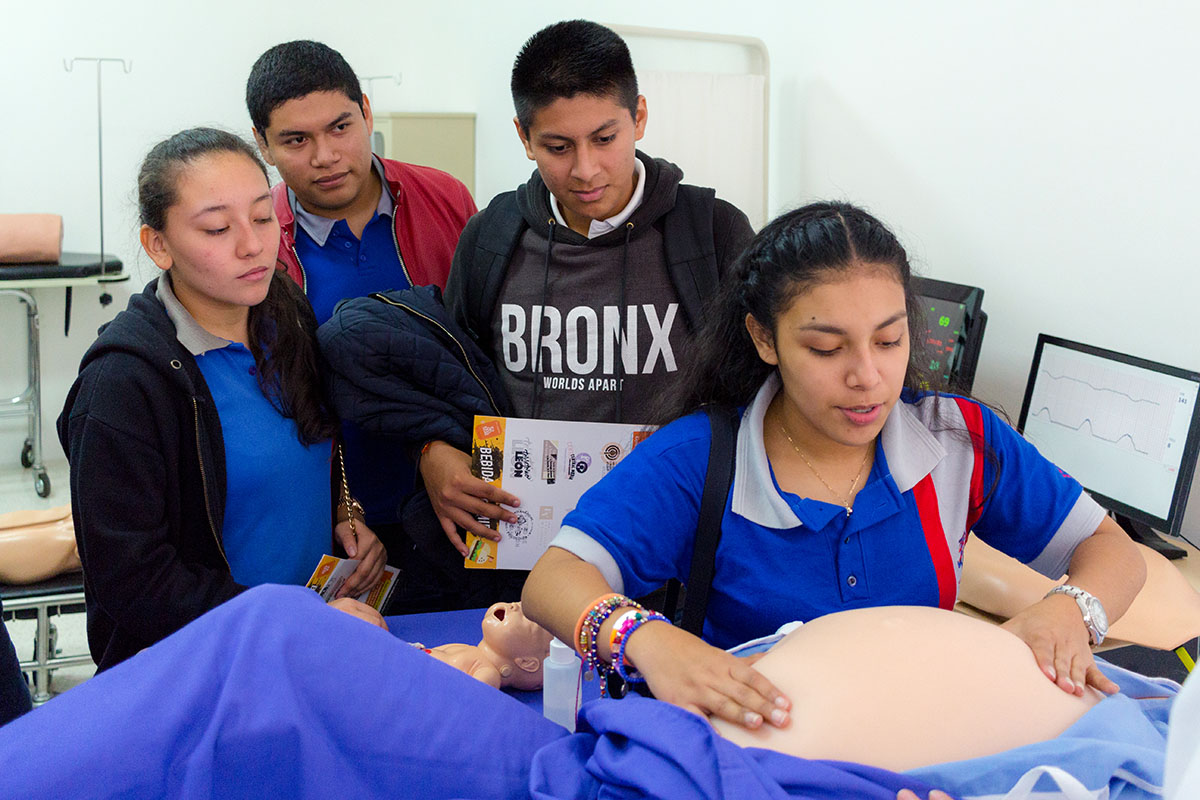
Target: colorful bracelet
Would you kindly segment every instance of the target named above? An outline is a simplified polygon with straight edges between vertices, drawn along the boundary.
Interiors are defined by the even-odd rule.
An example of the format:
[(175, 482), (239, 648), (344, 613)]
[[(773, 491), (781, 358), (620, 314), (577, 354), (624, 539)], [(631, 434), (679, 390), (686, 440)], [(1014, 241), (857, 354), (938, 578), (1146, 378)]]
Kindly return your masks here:
[(610, 635), (610, 653), (615, 656), (622, 640), (623, 636), (622, 629), (624, 625), (643, 610), (640, 608), (630, 608), (617, 616), (612, 627)]
[(613, 640), (615, 644), (613, 651), (613, 667), (616, 673), (628, 683), (644, 682), (644, 677), (635, 670), (631, 671), (627, 669), (625, 653), (628, 642), (634, 632), (645, 623), (651, 621), (661, 621), (669, 623), (668, 618), (662, 614), (651, 610), (642, 609), (623, 616), (620, 622), (620, 630), (614, 629)]
[(583, 660), (584, 671), (589, 677), (593, 674), (598, 674), (601, 679), (601, 697), (607, 697), (607, 676), (613, 668), (600, 657), (598, 646), (599, 631), (606, 620), (619, 608), (642, 608), (639, 604), (624, 595), (611, 594), (603, 596), (596, 601), (584, 612), (576, 626), (576, 648)]
[(596, 612), (607, 603), (615, 598), (623, 597), (616, 593), (610, 593), (597, 598), (588, 609), (583, 612), (575, 625), (573, 643), (580, 656), (586, 658), (587, 648), (583, 637), (585, 624), (588, 620), (590, 615)]

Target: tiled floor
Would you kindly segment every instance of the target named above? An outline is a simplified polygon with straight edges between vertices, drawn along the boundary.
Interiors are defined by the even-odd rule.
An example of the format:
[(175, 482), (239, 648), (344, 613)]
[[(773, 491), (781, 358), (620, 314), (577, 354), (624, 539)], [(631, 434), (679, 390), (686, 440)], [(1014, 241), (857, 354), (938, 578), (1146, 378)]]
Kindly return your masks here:
[[(15, 453), (9, 458), (6, 453), (0, 453), (0, 513), (24, 509), (45, 509), (69, 504), (68, 469), (66, 461), (48, 462), (46, 468), (51, 480), (52, 492), (48, 498), (39, 498), (34, 489), (32, 472), (21, 468)], [(64, 654), (87, 653), (86, 620), (83, 612), (50, 617), (57, 634), (57, 648)], [(24, 660), (32, 657), (36, 627), (34, 620), (18, 619), (6, 623), (19, 658)], [(51, 674), (50, 689), (52, 694), (59, 694), (85, 681), (95, 673), (95, 665), (61, 668)]]

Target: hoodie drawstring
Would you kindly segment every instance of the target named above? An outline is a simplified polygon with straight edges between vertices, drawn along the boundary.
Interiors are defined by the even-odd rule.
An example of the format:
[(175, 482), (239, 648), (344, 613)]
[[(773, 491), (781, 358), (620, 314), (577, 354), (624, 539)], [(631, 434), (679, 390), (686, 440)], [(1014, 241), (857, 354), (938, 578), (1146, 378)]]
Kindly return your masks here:
[[(623, 383), (625, 375), (624, 368), (624, 337), (626, 330), (626, 293), (628, 258), (629, 243), (634, 227), (633, 222), (625, 222), (625, 235), (622, 253), (622, 261), (619, 304), (618, 311), (619, 326), (617, 335), (618, 353), (618, 379), (616, 403), (616, 422), (623, 422)], [(635, 351), (635, 364), (638, 357)]]
[(539, 385), (541, 365), (542, 341), (542, 323), (544, 316), (544, 311), (548, 296), (548, 279), (551, 261), (551, 254), (557, 222), (552, 216), (548, 221), (547, 248), (544, 263), (543, 288), (541, 302), (538, 314), (532, 328), (534, 332), (534, 370), (531, 403), (531, 418), (538, 418), (538, 408), (540, 397), (540, 389)]

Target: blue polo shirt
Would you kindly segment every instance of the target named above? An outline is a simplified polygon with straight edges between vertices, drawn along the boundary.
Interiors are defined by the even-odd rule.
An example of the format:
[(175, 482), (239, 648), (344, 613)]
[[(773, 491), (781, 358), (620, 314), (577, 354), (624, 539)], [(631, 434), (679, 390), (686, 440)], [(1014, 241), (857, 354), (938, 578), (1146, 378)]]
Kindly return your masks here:
[[(302, 207), (292, 191), (288, 190), (289, 202), (297, 220), (296, 251), (307, 277), (307, 292), (319, 325), (328, 320), (340, 300), (364, 296), (374, 292), (406, 289), (411, 286), (402, 264), (394, 232), (394, 201), (387, 187), (382, 163), (373, 156), (373, 166), (383, 186), (375, 213), (364, 229), (361, 238), (355, 237), (344, 219), (335, 220), (313, 214)], [(395, 444), (367, 434), (353, 423), (345, 422), (342, 427), (348, 482), (352, 493), (363, 506), (368, 524), (377, 525), (396, 522), (398, 504), (414, 487), (415, 467)]]
[(249, 586), (267, 583), (304, 585), (322, 556), (332, 550), (331, 442), (327, 440), (306, 446), (300, 442), (295, 421), (282, 415), (261, 390), (253, 355), (245, 346), (213, 335), (201, 328), (174, 296), (166, 279), (159, 279), (158, 294), (176, 327), (178, 339), (195, 357), (213, 399), (220, 421), (226, 461), (225, 509), (221, 527), (222, 544), (234, 581)]
[[(893, 409), (876, 444), (875, 463), (848, 516), (841, 506), (795, 495), (779, 488), (763, 446), (762, 419), (780, 384), (773, 375), (744, 412), (737, 442), (734, 479), (726, 505), (703, 638), (722, 649), (773, 632), (782, 624), (853, 608), (888, 605), (954, 606), (968, 532), (973, 531), (984, 541), (1057, 580), (1065, 571), (1076, 545), (1095, 531), (1105, 513), (1075, 482), (1047, 461), (1004, 422), (978, 403), (944, 395), (905, 395)], [(694, 413), (654, 433), (581, 498), (552, 543), (597, 566), (614, 590), (639, 597), (671, 578), (687, 581), (711, 438), (707, 416)], [(997, 457), (998, 469), (976, 448), (969, 433), (978, 432)]]
[(336, 220), (314, 214), (304, 209), (291, 189), (287, 190), (289, 202), (297, 221), (295, 251), (306, 274), (308, 296), (319, 325), (330, 318), (337, 303), (344, 299), (364, 296), (373, 292), (407, 289), (411, 286), (402, 264), (394, 232), (394, 201), (387, 186), (381, 162), (373, 156), (373, 166), (382, 184), (382, 189), (375, 213), (365, 227), (360, 238), (353, 234), (344, 219)]

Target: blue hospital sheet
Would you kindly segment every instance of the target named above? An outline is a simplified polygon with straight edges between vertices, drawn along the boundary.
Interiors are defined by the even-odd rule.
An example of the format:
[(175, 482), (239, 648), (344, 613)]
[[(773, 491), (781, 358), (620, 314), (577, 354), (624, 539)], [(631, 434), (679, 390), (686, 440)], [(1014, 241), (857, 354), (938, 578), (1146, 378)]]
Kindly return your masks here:
[(856, 797), (889, 800), (905, 785), (924, 796), (932, 785), (962, 797), (1000, 796), (1046, 764), (1064, 768), (1094, 798), (1154, 797), (1162, 782), (1166, 721), (1172, 700), (1135, 700), (1150, 695), (1173, 695), (1178, 687), (1105, 667), (1129, 695), (1105, 699), (1057, 739), (982, 759), (946, 764), (902, 775), (861, 765), (795, 758), (722, 740), (703, 720), (673, 706), (640, 697), (593, 701), (582, 708), (578, 733), (571, 735), (515, 700), (430, 657), (389, 633), (325, 606), (314, 593), (300, 587), (260, 586), (229, 601), (158, 644), (0, 729), (0, 798), (284, 797), (621, 799), (642, 797), (771, 799)]
[(1060, 787), (1050, 775), (1039, 775), (1047, 765), (1064, 770), (1077, 788), (1098, 800), (1137, 800), (1162, 797), (1168, 715), (1179, 685), (1170, 680), (1149, 678), (1097, 659), (1099, 668), (1120, 687), (1122, 693), (1103, 699), (1057, 738), (989, 756), (912, 770), (908, 774), (921, 778), (965, 799), (1002, 797), (1026, 777), (1032, 791), (1054, 791)]
[(154, 646), (0, 729), (0, 798), (331, 798), (626, 798), (641, 797), (762, 799), (858, 797), (891, 800), (902, 785), (926, 791), (921, 780), (858, 765), (808, 761), (761, 750), (746, 750), (716, 737), (705, 722), (675, 707), (642, 698), (593, 701), (581, 711), (582, 732), (572, 735), (509, 697), (432, 658), (382, 630), (330, 608), (308, 589), (267, 585), (248, 590)]

